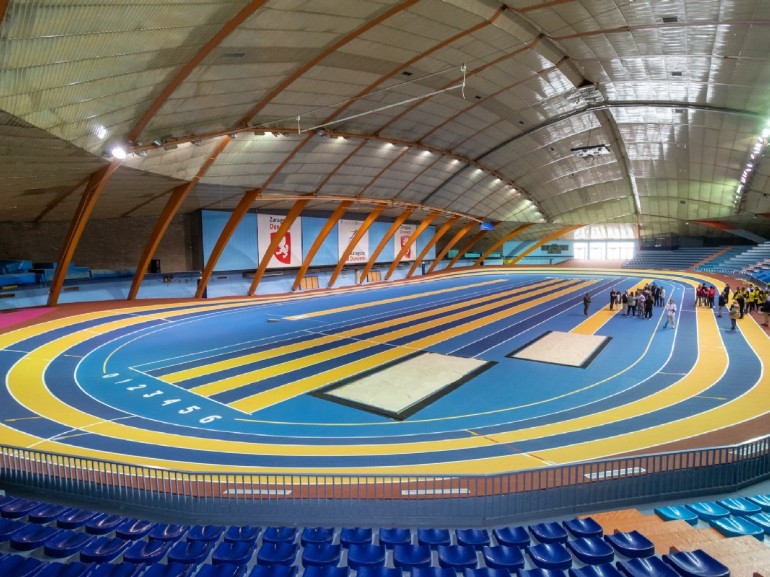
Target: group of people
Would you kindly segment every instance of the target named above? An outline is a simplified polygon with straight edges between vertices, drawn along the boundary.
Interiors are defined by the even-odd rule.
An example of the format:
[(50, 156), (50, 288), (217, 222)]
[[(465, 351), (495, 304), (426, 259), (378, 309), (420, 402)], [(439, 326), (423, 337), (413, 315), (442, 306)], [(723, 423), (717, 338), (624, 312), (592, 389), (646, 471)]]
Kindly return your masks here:
[(653, 308), (656, 306), (664, 306), (666, 296), (665, 287), (651, 283), (642, 288), (626, 291), (619, 291), (612, 289), (610, 293), (610, 310), (621, 309), (624, 316), (638, 317), (642, 319), (650, 319), (653, 315)]
[[(770, 292), (754, 286), (740, 287), (732, 293), (728, 284), (721, 292), (717, 292), (716, 286), (703, 283), (696, 288), (696, 306), (716, 308), (718, 317), (722, 317), (724, 309), (729, 305), (728, 314), (731, 321), (731, 330), (735, 330), (739, 319), (743, 318), (745, 314), (758, 311), (763, 314), (762, 326), (770, 326)], [(666, 328), (669, 324), (675, 329), (677, 306), (673, 298), (666, 299), (665, 288), (653, 282), (641, 288), (624, 291), (612, 289), (609, 296), (609, 310), (619, 309), (623, 315), (645, 319), (652, 319), (654, 306), (663, 307), (667, 320), (662, 327)], [(584, 298), (584, 314), (588, 315), (588, 307), (590, 303), (590, 298), (587, 293)]]

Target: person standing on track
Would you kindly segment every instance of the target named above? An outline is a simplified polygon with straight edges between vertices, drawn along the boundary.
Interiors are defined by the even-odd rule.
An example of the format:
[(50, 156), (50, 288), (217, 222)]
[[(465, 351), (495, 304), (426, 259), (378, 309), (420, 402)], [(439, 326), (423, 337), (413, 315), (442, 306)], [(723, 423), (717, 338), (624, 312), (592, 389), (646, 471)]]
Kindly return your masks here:
[(667, 327), (670, 322), (672, 328), (676, 328), (676, 318), (677, 306), (672, 296), (665, 306), (666, 320), (663, 326), (663, 329)]
[(585, 293), (583, 299), (583, 304), (584, 316), (588, 316), (589, 307), (591, 303), (591, 298), (589, 294), (590, 293)]

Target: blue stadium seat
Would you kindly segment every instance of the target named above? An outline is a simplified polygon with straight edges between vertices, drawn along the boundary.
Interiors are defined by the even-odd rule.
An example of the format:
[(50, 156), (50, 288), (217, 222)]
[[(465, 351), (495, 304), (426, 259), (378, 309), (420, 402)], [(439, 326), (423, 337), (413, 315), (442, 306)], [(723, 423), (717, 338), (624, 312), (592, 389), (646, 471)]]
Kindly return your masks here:
[(693, 551), (686, 551), (676, 552), (663, 556), (664, 561), (676, 569), (677, 572), (687, 577), (729, 577), (730, 573), (729, 569), (723, 564), (706, 553), (702, 550), (698, 549)]
[(337, 565), (341, 557), (341, 545), (328, 543), (308, 543), (303, 548), (301, 556), (303, 567), (318, 565)]
[(770, 495), (764, 494), (757, 494), (759, 495), (748, 496), (747, 499), (761, 507), (764, 512), (770, 512)]
[(563, 526), (556, 522), (547, 522), (529, 525), (529, 533), (541, 543), (566, 543), (568, 539), (568, 535), (566, 530)]
[(679, 577), (676, 571), (669, 566), (660, 558), (655, 556), (641, 558), (636, 558), (624, 561), (618, 561), (617, 567), (625, 577)]
[(172, 542), (180, 539), (184, 537), (189, 529), (189, 525), (173, 523), (157, 523), (148, 534), (148, 539), (152, 540)]
[(256, 541), (252, 542), (248, 541), (223, 541), (217, 545), (212, 555), (212, 564), (215, 565), (229, 564), (239, 566), (244, 566), (248, 564), (254, 554), (256, 546)]
[(63, 530), (50, 526), (28, 523), (21, 530), (14, 533), (9, 540), (11, 548), (21, 551), (30, 551), (42, 546), (50, 539), (57, 535), (58, 532)]
[(412, 544), (407, 545), (396, 545), (393, 549), (393, 563), (395, 567), (407, 570), (413, 567), (429, 567), (431, 564), (431, 549), (428, 545)]
[(745, 498), (739, 497), (732, 498), (728, 498), (716, 501), (718, 504), (728, 510), (733, 515), (741, 515), (745, 516), (762, 512), (761, 506)]
[(0, 495), (0, 509), (7, 504), (11, 502), (16, 500), (18, 498), (7, 495)]
[(411, 530), (407, 528), (380, 528), (379, 530), (378, 537), (379, 543), (385, 545), (387, 549), (391, 549), (397, 545), (407, 545), (411, 544)]
[(92, 565), (93, 568), (88, 577), (139, 577), (146, 569), (144, 565), (140, 565), (129, 563), (114, 563), (106, 562), (104, 563), (97, 563)]
[(74, 529), (82, 527), (90, 520), (94, 518), (98, 513), (86, 509), (72, 508), (66, 513), (58, 517), (56, 523), (58, 527), (65, 529)]
[(403, 571), (399, 568), (381, 566), (371, 567), (364, 566), (357, 569), (356, 577), (403, 577)]
[(297, 555), (298, 547), (295, 543), (285, 542), (263, 542), (257, 553), (257, 563), (260, 565), (291, 565), (295, 562)]
[(203, 564), (196, 575), (196, 577), (242, 577), (244, 574), (246, 569), (246, 565), (224, 564), (210, 565), (212, 564)]
[(126, 520), (125, 516), (121, 515), (104, 513), (100, 513), (86, 521), (85, 525), (84, 525), (86, 532), (96, 535), (106, 535), (114, 531), (120, 524)]
[(569, 577), (623, 577), (619, 570), (610, 563), (597, 565), (589, 565), (582, 567), (569, 569)]
[(273, 543), (282, 542), (286, 542), (293, 543), (296, 539), (298, 531), (296, 527), (285, 527), (282, 526), (278, 527), (268, 527), (266, 528), (262, 538), (264, 542), (269, 542)]
[(87, 544), (80, 552), (80, 560), (84, 562), (107, 563), (111, 562), (125, 551), (131, 542), (116, 538), (111, 538), (99, 536)]
[(372, 543), (373, 537), (373, 532), (371, 528), (349, 527), (343, 527), (340, 532), (340, 543), (346, 548), (354, 544), (368, 544)]
[(474, 568), (478, 566), (478, 558), (476, 549), (472, 546), (456, 545), (438, 545), (437, 550), (438, 561), (440, 567), (448, 567), (456, 569)]
[(360, 544), (353, 544), (349, 546), (347, 558), (347, 563), (350, 568), (357, 571), (363, 567), (384, 566), (386, 557), (386, 549), (384, 545), (377, 545), (370, 543), (364, 543)]
[(135, 563), (156, 563), (163, 559), (172, 545), (170, 541), (155, 539), (151, 539), (148, 541), (138, 541), (134, 542), (124, 551), (123, 556), (124, 562)]
[(319, 544), (332, 543), (334, 536), (334, 528), (330, 527), (307, 527), (302, 530), (300, 540), (302, 547), (311, 544)]
[(193, 525), (186, 534), (186, 539), (189, 541), (198, 541), (217, 542), (224, 533), (225, 529), (224, 526), (214, 525)]
[(576, 518), (567, 520), (562, 523), (565, 529), (576, 538), (593, 537), (603, 537), (603, 527), (591, 517), (586, 517), (584, 518)]
[(0, 518), (0, 543), (10, 540), (13, 535), (25, 527), (28, 524), (24, 521), (16, 519), (12, 519)]
[(204, 562), (208, 557), (215, 544), (211, 541), (195, 540), (191, 541), (185, 540), (176, 542), (171, 548), (168, 553), (168, 562), (190, 565), (198, 565)]
[(29, 511), (27, 519), (30, 522), (44, 524), (48, 523), (69, 512), (71, 508), (61, 505), (46, 503), (42, 503), (37, 507), (30, 511)]
[(523, 548), (530, 544), (530, 536), (525, 527), (521, 526), (513, 526), (509, 527), (497, 528), (493, 529), (493, 534), (499, 545), (515, 546)]
[(763, 512), (755, 515), (751, 515), (747, 518), (753, 523), (763, 528), (763, 529), (767, 535), (770, 535), (770, 513)]
[(455, 532), (458, 545), (462, 545), (471, 546), (480, 551), (482, 548), (491, 544), (491, 540), (489, 532), (485, 529), (457, 529)]
[(93, 568), (91, 564), (87, 564), (77, 561), (65, 563), (59, 562), (52, 562), (46, 563), (36, 575), (36, 577), (83, 577), (90, 574)]
[(7, 577), (32, 577), (40, 571), (46, 563), (34, 557), (26, 557), (14, 554), (6, 555), (0, 559), (0, 575)]
[(232, 526), (227, 528), (223, 538), (227, 542), (245, 542), (256, 543), (257, 540), (261, 531), (261, 528), (257, 526)]
[(115, 536), (122, 539), (131, 541), (141, 539), (148, 535), (151, 530), (155, 527), (156, 523), (146, 520), (131, 518), (132, 519), (127, 519), (118, 525), (115, 530)]
[(249, 573), (249, 577), (296, 577), (298, 573), (298, 567), (289, 565), (274, 565), (270, 566), (260, 565), (255, 565)]
[(535, 566), (546, 569), (559, 569), (564, 570), (569, 569), (572, 565), (572, 558), (566, 547), (560, 543), (538, 543), (540, 544), (531, 545), (526, 548), (526, 552)]
[(707, 521), (714, 519), (728, 516), (730, 514), (728, 510), (720, 505), (712, 501), (704, 501), (685, 505), (686, 507), (698, 516), (702, 520)]
[(519, 570), (518, 577), (566, 577), (566, 573), (560, 569), (547, 569), (537, 567), (539, 568), (534, 568), (522, 570)]
[(765, 533), (764, 528), (752, 522), (749, 517), (733, 516), (722, 518), (709, 521), (710, 526), (717, 530), (722, 534), (728, 537), (744, 536), (747, 535), (753, 536), (759, 540), (763, 540)]
[(477, 568), (466, 568), (464, 571), (463, 577), (510, 577), (517, 574), (516, 573), (502, 568), (482, 567)]
[(44, 546), (44, 554), (53, 558), (63, 558), (68, 557), (80, 552), (83, 548), (96, 538), (84, 532), (78, 532), (68, 529), (60, 529), (56, 535), (47, 541)]
[(642, 558), (654, 555), (655, 550), (654, 545), (649, 539), (639, 532), (635, 530), (628, 532), (621, 532), (617, 531), (612, 534), (607, 534), (604, 538), (617, 552), (626, 557), (633, 558)]
[(350, 573), (350, 568), (346, 566), (339, 567), (334, 565), (324, 565), (320, 566), (315, 565), (304, 568), (303, 577), (348, 577)]
[(410, 569), (410, 577), (457, 577), (458, 574), (454, 568), (446, 567), (414, 567)]
[(447, 545), (451, 544), (451, 535), (448, 529), (434, 528), (417, 529), (417, 540), (419, 545), (426, 545), (434, 549), (441, 545)]
[(154, 563), (150, 565), (142, 575), (141, 577), (189, 577), (197, 567), (194, 565), (171, 562), (167, 564)]
[(654, 512), (662, 519), (665, 521), (682, 520), (693, 526), (697, 524), (698, 520), (698, 516), (684, 505), (670, 505), (662, 507), (655, 508)]
[(614, 558), (614, 549), (598, 536), (577, 539), (572, 541), (568, 541), (567, 546), (574, 556), (583, 563), (591, 565), (597, 565), (611, 563)]
[(33, 510), (41, 504), (40, 502), (21, 498), (17, 498), (10, 501), (0, 507), (0, 514), (3, 518), (20, 519), (27, 516), (28, 513)]
[(522, 549), (516, 546), (499, 545), (497, 546), (485, 546), (482, 550), (482, 554), (486, 567), (505, 569), (509, 571), (513, 571), (524, 567), (525, 562)]

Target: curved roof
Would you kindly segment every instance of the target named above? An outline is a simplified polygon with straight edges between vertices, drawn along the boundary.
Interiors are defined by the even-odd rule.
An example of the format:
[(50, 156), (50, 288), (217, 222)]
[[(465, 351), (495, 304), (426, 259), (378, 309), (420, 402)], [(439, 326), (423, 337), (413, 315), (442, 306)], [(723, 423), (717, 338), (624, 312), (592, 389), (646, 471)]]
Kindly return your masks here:
[(287, 209), (298, 197), (309, 198), (308, 209), (328, 211), (347, 199), (359, 213), (384, 204), (384, 215), (394, 216), (411, 207), (417, 220), (437, 211), (436, 225), (456, 215), (455, 229), (468, 219), (497, 222), (496, 235), (535, 222), (521, 237), (540, 237), (567, 227), (591, 225), (590, 233), (608, 237), (724, 234), (718, 228), (744, 229), (766, 237), (770, 232), (770, 163), (765, 161), (767, 113), (770, 108), (770, 3), (764, 0), (186, 0), (99, 2), (92, 0), (0, 0), (0, 112), (3, 221), (69, 220), (90, 177), (108, 163), (104, 152), (122, 144), (130, 153), (108, 180), (92, 218), (161, 215), (172, 191), (186, 182), (196, 183), (181, 198), (182, 213), (202, 208), (233, 209), (248, 191), (251, 208)]

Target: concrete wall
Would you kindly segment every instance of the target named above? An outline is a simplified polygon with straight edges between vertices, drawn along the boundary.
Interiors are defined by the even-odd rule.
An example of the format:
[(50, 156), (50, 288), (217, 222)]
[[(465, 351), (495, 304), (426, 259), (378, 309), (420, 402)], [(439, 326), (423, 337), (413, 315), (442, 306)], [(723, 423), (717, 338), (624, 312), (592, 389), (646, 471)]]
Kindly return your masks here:
[[(92, 269), (135, 269), (155, 223), (154, 219), (139, 217), (88, 221), (73, 259), (74, 264)], [(0, 222), (0, 258), (25, 259), (37, 262), (57, 262), (70, 224), (65, 221), (33, 223)], [(193, 256), (201, 252), (195, 246), (200, 244), (199, 219), (197, 214), (177, 216), (171, 223), (154, 256), (161, 261), (161, 271), (166, 272), (199, 270), (201, 266)]]

